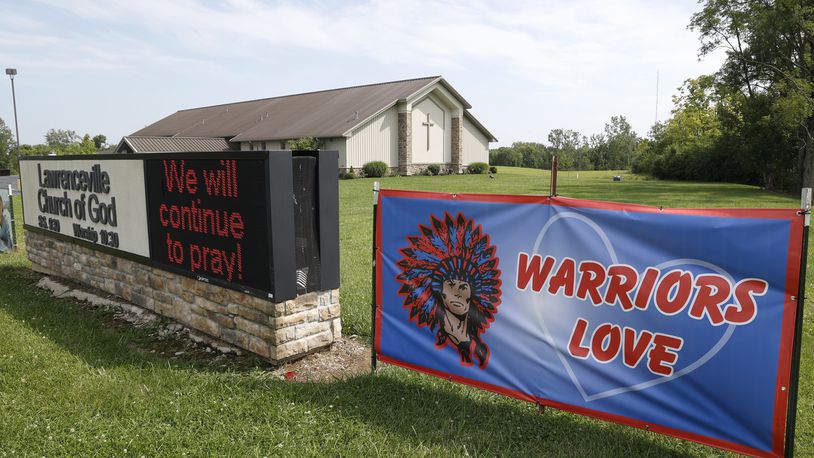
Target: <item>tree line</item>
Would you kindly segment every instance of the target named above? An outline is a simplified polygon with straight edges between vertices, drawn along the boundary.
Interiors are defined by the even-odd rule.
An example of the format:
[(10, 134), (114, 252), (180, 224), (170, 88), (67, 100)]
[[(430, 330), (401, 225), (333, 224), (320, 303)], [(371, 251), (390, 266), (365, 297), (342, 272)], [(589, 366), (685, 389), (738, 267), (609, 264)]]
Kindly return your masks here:
[[(52, 154), (61, 155), (90, 154), (99, 152), (108, 148), (106, 135), (98, 134), (92, 137), (88, 134), (81, 136), (72, 130), (56, 129), (49, 129), (45, 135), (45, 143), (32, 145), (26, 144), (20, 144), (19, 156), (40, 155), (48, 155)], [(0, 169), (10, 169), (14, 175), (19, 173), (16, 143), (12, 132), (2, 118), (0, 118)]]
[(689, 27), (701, 35), (701, 56), (723, 48), (727, 59), (716, 73), (688, 80), (674, 98), (675, 108), (669, 120), (653, 127), (632, 170), (652, 174), (656, 177), (749, 183), (781, 191), (796, 191), (802, 186), (814, 186), (814, 63), (812, 53), (814, 45), (814, 9), (805, 2), (784, 0), (766, 1), (705, 0), (700, 11), (692, 16)]
[(806, 2), (786, 0), (705, 0), (700, 11), (692, 16), (689, 27), (700, 34), (702, 56), (722, 48), (728, 57), (716, 73), (688, 80), (674, 98), (675, 108), (669, 120), (653, 127), (634, 165), (634, 170), (665, 178), (729, 181), (757, 184), (769, 189), (793, 191), (814, 185), (814, 26), (814, 8)]
[(635, 158), (639, 139), (625, 117), (620, 115), (612, 117), (609, 123), (605, 125), (604, 132), (588, 137), (576, 131), (567, 129), (553, 129), (548, 136), (549, 145), (533, 142), (515, 142), (509, 147), (501, 147), (490, 151), (490, 164), (531, 168), (550, 169), (553, 156), (557, 156), (558, 168), (564, 170), (609, 170), (630, 169)]

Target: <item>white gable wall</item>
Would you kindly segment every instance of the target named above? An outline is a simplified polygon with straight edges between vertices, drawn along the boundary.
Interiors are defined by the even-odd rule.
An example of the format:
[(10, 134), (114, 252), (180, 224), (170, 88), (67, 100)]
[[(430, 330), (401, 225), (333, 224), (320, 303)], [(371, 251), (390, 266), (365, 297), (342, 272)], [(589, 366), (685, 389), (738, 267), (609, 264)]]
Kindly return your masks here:
[[(358, 170), (363, 167), (365, 163), (373, 161), (383, 161), (390, 167), (398, 167), (398, 117), (397, 108), (393, 106), (351, 132), (351, 136), (346, 139), (346, 145), (344, 149), (340, 151), (340, 162), (339, 167), (346, 168), (353, 167)], [(343, 150), (346, 152), (343, 166)]]
[[(462, 106), (451, 106), (459, 103), (440, 87), (436, 85), (417, 95), (416, 101), (409, 101), (407, 105), (411, 111), (411, 163), (419, 165), (430, 164), (449, 164), (451, 160), (452, 115), (461, 112)], [(339, 167), (344, 170), (351, 167), (358, 170), (371, 161), (382, 161), (392, 168), (398, 168), (398, 108), (394, 105), (378, 114), (350, 132), (349, 137), (321, 138), (323, 150), (335, 150), (339, 152)], [(462, 115), (461, 145), (462, 149), (461, 161), (462, 165), (468, 165), (474, 162), (488, 162), (489, 152), (489, 142), (487, 137), (474, 123)], [(267, 140), (269, 141), (241, 142), (240, 150), (262, 149), (277, 150), (284, 140)], [(433, 126), (429, 128), (430, 149), (427, 148), (427, 128), (425, 124), (428, 112)]]
[(321, 150), (328, 151), (338, 151), (338, 168), (344, 168), (348, 166), (344, 165), (347, 163), (346, 150), (346, 143), (347, 139), (344, 137), (339, 137), (337, 138), (332, 138), (320, 139), (322, 143), (321, 146)]
[(462, 140), (462, 155), (461, 160), (463, 165), (468, 165), (474, 162), (489, 162), (489, 155), (488, 138), (468, 119), (464, 115), (463, 119)]
[[(450, 111), (444, 103), (431, 94), (420, 102), (413, 104), (412, 111), (412, 164), (448, 163), (451, 159), (451, 118)], [(429, 114), (430, 121), (433, 125), (429, 128), (429, 150), (427, 143), (428, 128), (424, 124), (427, 120), (427, 114)]]

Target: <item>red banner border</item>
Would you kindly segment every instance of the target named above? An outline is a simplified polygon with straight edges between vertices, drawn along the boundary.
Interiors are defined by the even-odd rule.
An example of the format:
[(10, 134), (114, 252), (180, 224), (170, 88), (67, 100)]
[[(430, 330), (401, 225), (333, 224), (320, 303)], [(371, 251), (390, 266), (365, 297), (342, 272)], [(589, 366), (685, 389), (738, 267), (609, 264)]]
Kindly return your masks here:
[[(763, 209), (743, 208), (698, 209), (664, 208), (645, 205), (575, 199), (555, 196), (450, 193), (383, 189), (379, 191), (375, 241), (376, 309), (375, 350), (380, 361), (533, 403), (679, 438), (718, 448), (759, 457), (783, 457), (785, 445), (785, 432), (794, 330), (797, 302), (791, 298), (797, 296), (800, 274), (803, 226), (795, 210), (772, 208)], [(380, 345), (382, 316), (382, 255), (381, 204), (383, 197), (416, 198), (438, 200), (452, 200), (499, 203), (557, 205), (578, 208), (587, 208), (634, 212), (703, 216), (745, 218), (784, 219), (790, 222), (790, 231), (786, 277), (786, 298), (783, 308), (774, 412), (773, 416), (772, 451), (766, 451), (731, 442), (618, 415), (535, 397), (525, 393), (401, 361), (382, 354)], [(801, 224), (793, 224), (796, 220)]]

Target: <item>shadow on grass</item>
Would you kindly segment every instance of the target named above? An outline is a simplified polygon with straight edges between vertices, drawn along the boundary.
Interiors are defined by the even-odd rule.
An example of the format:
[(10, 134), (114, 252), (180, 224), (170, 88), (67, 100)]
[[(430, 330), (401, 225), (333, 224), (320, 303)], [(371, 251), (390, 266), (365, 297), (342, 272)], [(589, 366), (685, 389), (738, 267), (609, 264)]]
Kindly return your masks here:
[[(277, 407), (262, 393), (276, 390), (275, 398), (315, 407), (351, 424), (361, 423), (399, 437), (419, 453), (422, 447), (441, 445), (462, 454), (595, 456), (598, 452), (603, 455), (669, 456), (677, 454), (660, 443), (664, 439), (629, 428), (584, 419), (575, 415), (552, 412), (540, 415), (534, 405), (472, 390), (440, 380), (388, 367), (382, 373), (324, 384), (287, 382), (237, 373), (225, 382), (229, 386), (222, 396), (244, 395), (253, 398), (266, 398), (269, 404), (253, 407), (259, 410)], [(169, 370), (182, 370), (205, 377), (209, 373), (258, 371), (270, 366), (256, 357), (235, 365), (214, 365), (202, 359), (176, 359), (134, 350), (134, 347), (156, 344), (155, 337), (145, 330), (126, 326), (109, 326), (110, 314), (80, 306), (72, 299), (56, 299), (34, 285), (42, 276), (22, 267), (0, 266), (0, 303), (17, 321), (37, 332), (92, 366), (101, 368), (126, 367), (138, 369), (171, 363)], [(346, 436), (343, 443), (359, 445), (354, 428), (340, 428), (333, 435)]]
[[(122, 365), (141, 367), (170, 362), (179, 368), (219, 371), (240, 371), (271, 367), (271, 364), (261, 358), (250, 355), (217, 358), (218, 353), (207, 353), (201, 346), (197, 352), (191, 351), (187, 343), (172, 335), (160, 339), (157, 333), (159, 324), (173, 322), (166, 318), (157, 323), (137, 326), (115, 317), (114, 311), (98, 309), (71, 298), (56, 298), (35, 284), (44, 276), (25, 267), (0, 265), (0, 306), (18, 321), (47, 337), (51, 341), (84, 360), (89, 365), (95, 367), (108, 367)], [(184, 351), (183, 357), (175, 358), (177, 351)]]
[(297, 402), (325, 403), (329, 401), (333, 408), (342, 407), (343, 415), (398, 435), (418, 446), (424, 444), (441, 444), (462, 454), (496, 456), (683, 456), (657, 442), (662, 438), (622, 426), (589, 420), (576, 415), (548, 410), (541, 414), (535, 405), (489, 393), (479, 392), (428, 376), (416, 374), (406, 374), (405, 370), (385, 366), (384, 373), (362, 376), (328, 385), (305, 385), (292, 389), (291, 397)]

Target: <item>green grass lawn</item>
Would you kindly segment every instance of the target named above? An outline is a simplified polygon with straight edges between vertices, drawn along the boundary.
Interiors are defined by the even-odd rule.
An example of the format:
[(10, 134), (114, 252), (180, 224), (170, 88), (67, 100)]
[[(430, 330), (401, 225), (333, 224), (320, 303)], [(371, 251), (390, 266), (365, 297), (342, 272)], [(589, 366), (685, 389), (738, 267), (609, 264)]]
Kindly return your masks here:
[[(54, 299), (34, 286), (39, 276), (30, 272), (22, 251), (0, 258), (0, 455), (174, 455), (412, 455), (639, 456), (705, 456), (722, 454), (705, 446), (549, 409), (542, 416), (533, 405), (393, 367), (384, 367), (376, 374), (333, 383), (297, 383), (278, 380), (259, 364), (255, 367), (223, 367), (192, 358), (175, 358), (138, 350), (151, 338), (145, 330), (109, 326), (110, 317), (66, 299)], [(561, 172), (559, 195), (677, 207), (797, 207), (799, 199), (740, 185), (656, 181), (628, 175), (621, 184), (610, 181), (615, 172)], [(345, 334), (370, 335), (371, 178), (340, 182), (340, 221), (343, 319)], [(383, 178), (383, 188), (492, 193), (548, 193), (549, 174), (536, 170), (501, 168), (496, 177), (474, 176)], [(797, 434), (797, 455), (814, 456), (814, 307), (807, 303)], [(812, 298), (812, 280), (807, 283), (807, 297)]]

